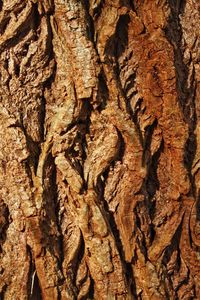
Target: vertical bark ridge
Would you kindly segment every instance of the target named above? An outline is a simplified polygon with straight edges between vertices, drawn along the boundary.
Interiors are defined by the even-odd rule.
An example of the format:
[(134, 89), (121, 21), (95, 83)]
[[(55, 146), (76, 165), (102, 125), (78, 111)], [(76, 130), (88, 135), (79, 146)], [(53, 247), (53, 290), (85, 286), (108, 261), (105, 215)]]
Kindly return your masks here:
[(11, 1), (0, 2), (0, 195), (0, 298), (6, 299), (198, 299), (200, 294), (199, 281), (199, 154), (199, 35), (198, 29), (199, 5), (198, 0), (178, 1), (129, 1), (113, 0), (67, 1), (55, 0)]

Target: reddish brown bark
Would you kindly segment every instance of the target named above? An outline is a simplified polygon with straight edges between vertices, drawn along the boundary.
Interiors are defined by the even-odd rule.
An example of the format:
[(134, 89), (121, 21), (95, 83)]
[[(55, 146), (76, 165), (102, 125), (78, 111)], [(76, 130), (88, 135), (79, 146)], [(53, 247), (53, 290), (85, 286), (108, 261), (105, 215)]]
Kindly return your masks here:
[(0, 3), (0, 299), (43, 299), (47, 300), (60, 299), (200, 299), (199, 217), (200, 153), (199, 124), (200, 120), (199, 81), (199, 19), (200, 5), (198, 0), (173, 1), (139, 0), (41, 1), (7, 0)]

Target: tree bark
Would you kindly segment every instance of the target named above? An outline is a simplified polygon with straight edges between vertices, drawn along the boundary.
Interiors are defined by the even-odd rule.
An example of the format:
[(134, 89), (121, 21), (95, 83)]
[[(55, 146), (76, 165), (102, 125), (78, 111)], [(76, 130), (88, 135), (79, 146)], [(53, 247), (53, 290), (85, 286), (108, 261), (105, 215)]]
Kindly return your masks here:
[(80, 0), (5, 0), (0, 3), (0, 300), (15, 300), (122, 299), (162, 300), (167, 299), (200, 299), (200, 204), (199, 199), (200, 177), (200, 76), (199, 24), (200, 0)]

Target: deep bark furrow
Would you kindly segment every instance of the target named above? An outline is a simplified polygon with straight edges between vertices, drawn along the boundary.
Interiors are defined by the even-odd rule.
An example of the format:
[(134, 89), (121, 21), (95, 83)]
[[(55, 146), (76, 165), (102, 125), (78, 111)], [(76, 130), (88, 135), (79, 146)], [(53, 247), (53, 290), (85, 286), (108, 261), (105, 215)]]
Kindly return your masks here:
[(38, 300), (91, 299), (200, 299), (199, 237), (200, 139), (199, 30), (198, 26), (200, 6), (197, 0), (173, 1), (169, 0), (159, 1), (83, 0), (79, 1), (41, 0), (0, 1), (0, 298), (5, 300), (16, 299)]

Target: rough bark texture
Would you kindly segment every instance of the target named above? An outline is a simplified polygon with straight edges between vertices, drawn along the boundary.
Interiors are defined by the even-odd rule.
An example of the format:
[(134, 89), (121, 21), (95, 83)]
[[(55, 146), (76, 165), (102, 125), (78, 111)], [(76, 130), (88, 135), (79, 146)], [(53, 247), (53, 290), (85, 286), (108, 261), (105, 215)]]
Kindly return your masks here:
[(5, 0), (0, 2), (0, 300), (107, 299), (185, 299), (200, 299), (200, 204), (199, 199), (200, 177), (200, 69), (199, 27), (200, 0), (81, 0)]

